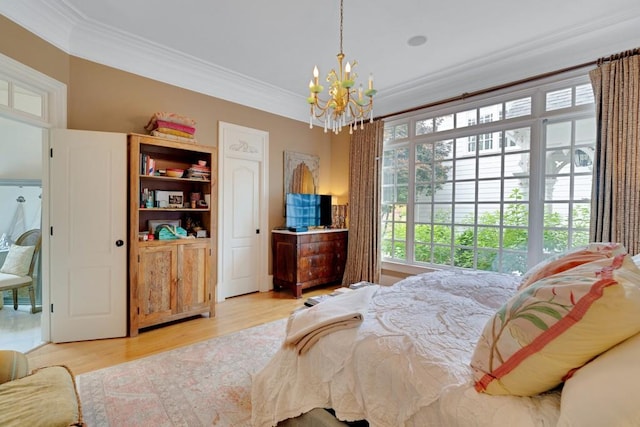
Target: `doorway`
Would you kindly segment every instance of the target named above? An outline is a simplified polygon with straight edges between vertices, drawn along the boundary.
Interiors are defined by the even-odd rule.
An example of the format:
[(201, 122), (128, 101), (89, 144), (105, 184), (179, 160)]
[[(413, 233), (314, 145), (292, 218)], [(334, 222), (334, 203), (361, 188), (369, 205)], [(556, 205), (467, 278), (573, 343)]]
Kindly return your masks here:
[[(41, 229), (42, 193), (42, 173), (43, 129), (4, 117), (0, 117), (0, 207), (0, 266), (2, 266), (12, 244), (27, 230)], [(0, 292), (0, 337), (0, 348), (26, 352), (43, 344), (41, 328), (42, 310), (42, 272), (40, 259), (37, 258), (33, 277), (36, 311), (32, 309), (27, 287), (18, 289), (18, 307), (14, 310), (13, 291)]]
[[(20, 182), (26, 190), (27, 184), (40, 185), (40, 222), (42, 230), (49, 230), (48, 157), (48, 144), (49, 128), (66, 128), (67, 94), (66, 85), (3, 54), (0, 54), (0, 151), (0, 159), (6, 160), (0, 167), (0, 180)], [(49, 311), (45, 309), (35, 315), (21, 310), (22, 304), (14, 311), (12, 302), (0, 309), (4, 316), (18, 315), (29, 318), (30, 323), (22, 323), (25, 340), (21, 340), (13, 333), (18, 331), (17, 323), (7, 317), (0, 320), (1, 328), (10, 328), (12, 332), (0, 330), (0, 336), (9, 343), (0, 342), (2, 348), (25, 351), (49, 340), (50, 336), (49, 326), (50, 322)], [(39, 307), (49, 307), (49, 244), (48, 233), (42, 233), (41, 253), (38, 265), (39, 299)], [(9, 215), (15, 214), (17, 196), (8, 210)], [(22, 196), (28, 201), (36, 202), (33, 197)], [(26, 213), (25, 222), (34, 220)], [(6, 292), (2, 292), (3, 299)]]

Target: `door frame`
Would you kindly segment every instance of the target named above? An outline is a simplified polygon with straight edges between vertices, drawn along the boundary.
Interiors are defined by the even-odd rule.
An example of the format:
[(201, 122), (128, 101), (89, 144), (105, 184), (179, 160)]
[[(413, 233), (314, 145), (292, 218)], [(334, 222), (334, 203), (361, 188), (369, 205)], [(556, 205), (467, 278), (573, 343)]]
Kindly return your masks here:
[(50, 304), (50, 272), (49, 263), (50, 253), (49, 230), (50, 226), (49, 215), (50, 211), (49, 164), (49, 129), (56, 128), (67, 129), (67, 85), (5, 55), (0, 53), (0, 71), (6, 79), (24, 84), (28, 87), (45, 94), (42, 117), (37, 117), (6, 107), (2, 107), (0, 114), (7, 118), (43, 128), (42, 155), (42, 177), (41, 224), (42, 230), (41, 253), (41, 265), (42, 289), (41, 338), (43, 342), (50, 342), (50, 312), (48, 308)]
[[(224, 301), (220, 296), (220, 284), (222, 283), (224, 247), (223, 235), (219, 230), (223, 229), (225, 223), (224, 212), (225, 196), (223, 182), (226, 170), (225, 165), (228, 158), (239, 158), (258, 162), (260, 169), (260, 180), (259, 213), (260, 228), (258, 254), (258, 286), (259, 292), (265, 292), (271, 289), (268, 273), (268, 254), (269, 236), (268, 223), (269, 201), (268, 194), (269, 184), (268, 180), (269, 168), (268, 158), (269, 154), (269, 132), (220, 121), (218, 133), (218, 215), (219, 221), (218, 226), (218, 271), (216, 279), (216, 302)], [(261, 143), (256, 146), (244, 141), (236, 144), (226, 138), (226, 133), (230, 131), (256, 134), (262, 136)]]

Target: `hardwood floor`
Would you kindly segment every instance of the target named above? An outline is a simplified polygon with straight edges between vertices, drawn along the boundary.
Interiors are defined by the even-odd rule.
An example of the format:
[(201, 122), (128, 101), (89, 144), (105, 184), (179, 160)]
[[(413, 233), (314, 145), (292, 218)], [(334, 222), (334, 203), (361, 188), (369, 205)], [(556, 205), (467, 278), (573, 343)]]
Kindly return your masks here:
[(228, 299), (216, 305), (216, 316), (212, 318), (198, 317), (147, 330), (132, 338), (122, 338), (55, 344), (50, 343), (31, 351), (27, 355), (30, 369), (61, 364), (68, 366), (76, 375), (133, 360), (194, 343), (286, 317), (294, 310), (302, 306), (307, 297), (330, 292), (339, 286), (334, 284), (322, 287), (318, 287), (305, 291), (301, 299), (294, 299), (290, 291), (255, 293)]

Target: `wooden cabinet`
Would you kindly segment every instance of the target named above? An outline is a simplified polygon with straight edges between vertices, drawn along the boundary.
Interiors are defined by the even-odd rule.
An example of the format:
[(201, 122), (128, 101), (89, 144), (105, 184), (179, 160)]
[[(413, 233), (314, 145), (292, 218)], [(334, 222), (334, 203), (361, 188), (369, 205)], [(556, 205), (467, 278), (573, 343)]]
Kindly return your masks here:
[[(132, 337), (138, 334), (139, 329), (200, 314), (215, 315), (215, 287), (213, 280), (216, 274), (216, 249), (215, 242), (217, 218), (216, 152), (214, 147), (172, 141), (145, 135), (131, 134), (129, 138), (129, 248), (129, 333)], [(178, 224), (188, 232), (189, 237), (167, 240), (149, 239), (150, 226), (163, 223)], [(158, 171), (173, 169), (189, 170), (200, 161), (211, 167), (209, 176), (192, 176), (187, 172), (182, 176), (157, 175)], [(172, 199), (170, 204), (160, 204), (148, 195), (169, 192), (175, 195), (182, 195), (182, 200)], [(191, 198), (195, 193), (200, 200), (208, 200), (206, 206), (201, 205), (191, 206)], [(153, 158), (155, 165), (155, 173), (151, 176), (146, 166), (148, 158)], [(201, 237), (196, 238), (198, 229)], [(146, 199), (151, 200), (147, 206)]]
[(272, 237), (273, 282), (275, 290), (284, 287), (289, 287), (296, 298), (301, 298), (302, 290), (317, 285), (335, 282), (341, 282), (346, 260), (348, 231), (343, 229), (330, 229), (296, 233), (285, 230), (272, 230)]

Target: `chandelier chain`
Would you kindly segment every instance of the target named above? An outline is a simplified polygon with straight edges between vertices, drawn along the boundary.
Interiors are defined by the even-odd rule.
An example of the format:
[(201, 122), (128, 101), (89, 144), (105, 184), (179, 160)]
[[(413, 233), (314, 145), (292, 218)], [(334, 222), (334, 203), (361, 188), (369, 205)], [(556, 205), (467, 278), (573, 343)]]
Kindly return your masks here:
[(340, 5), (340, 41), (339, 39), (340, 45), (340, 49), (339, 51), (342, 55), (343, 51), (343, 0), (341, 0)]

